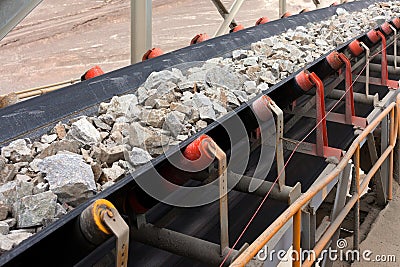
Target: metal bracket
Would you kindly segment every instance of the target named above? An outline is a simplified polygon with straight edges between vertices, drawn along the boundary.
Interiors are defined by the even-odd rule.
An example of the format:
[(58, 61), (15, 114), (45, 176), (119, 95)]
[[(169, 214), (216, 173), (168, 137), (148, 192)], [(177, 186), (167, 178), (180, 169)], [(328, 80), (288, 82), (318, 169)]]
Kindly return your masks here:
[(228, 220), (229, 222), (228, 213), (228, 193), (227, 189), (228, 185), (227, 170), (227, 164), (226, 155), (224, 151), (210, 138), (205, 138), (202, 142), (203, 147), (208, 150), (208, 152), (216, 157), (218, 161), (219, 186), (219, 190), (220, 198), (219, 197), (220, 205), (220, 252), (222, 256), (225, 248), (229, 247), (229, 233)]
[(278, 175), (280, 175), (278, 182), (278, 185), (281, 192), (282, 189), (285, 185), (285, 172), (284, 165), (283, 144), (284, 120), (283, 116), (283, 112), (275, 103), (272, 99), (268, 97), (267, 99), (268, 101), (268, 106), (272, 112), (276, 115), (276, 153), (277, 169)]
[(394, 67), (396, 71), (398, 69), (397, 64), (397, 29), (390, 24), (389, 25), (392, 30), (393, 30), (394, 34)]
[(104, 223), (112, 232), (116, 237), (116, 267), (127, 267), (128, 257), (129, 235), (129, 226), (125, 222), (119, 213), (115, 208), (108, 208), (106, 212), (103, 213), (102, 219)]

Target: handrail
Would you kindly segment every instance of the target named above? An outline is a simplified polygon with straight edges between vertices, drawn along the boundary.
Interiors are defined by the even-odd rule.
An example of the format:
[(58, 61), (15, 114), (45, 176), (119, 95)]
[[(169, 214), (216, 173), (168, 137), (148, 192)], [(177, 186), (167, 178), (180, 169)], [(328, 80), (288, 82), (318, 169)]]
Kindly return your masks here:
[[(294, 216), (299, 213), (304, 205), (305, 205), (316, 195), (339, 175), (344, 169), (355, 152), (359, 150), (361, 144), (367, 137), (382, 121), (389, 113), (391, 117), (390, 138), (390, 143), (388, 147), (371, 169), (366, 178), (360, 186), (360, 193), (368, 184), (368, 182), (386, 159), (390, 155), (392, 155), (396, 142), (395, 136), (399, 136), (400, 100), (400, 94), (396, 97), (396, 101), (389, 104), (359, 135), (353, 142), (341, 161), (338, 164), (324, 179), (316, 182), (278, 217), (257, 239), (232, 262), (230, 266), (243, 266), (250, 261), (285, 224), (293, 217), (298, 218), (292, 225), (298, 225), (299, 216)], [(340, 225), (344, 218), (348, 213), (350, 208), (360, 199), (360, 194), (353, 196), (339, 215), (332, 223), (328, 230), (320, 240), (314, 249), (316, 249), (320, 252), (327, 243), (329, 239)], [(303, 266), (312, 266), (313, 260), (304, 262)], [(299, 229), (294, 229), (294, 233), (300, 234)], [(391, 166), (393, 166), (393, 157), (390, 156)], [(390, 177), (393, 177), (393, 168), (391, 170)], [(299, 237), (294, 237), (295, 241)]]

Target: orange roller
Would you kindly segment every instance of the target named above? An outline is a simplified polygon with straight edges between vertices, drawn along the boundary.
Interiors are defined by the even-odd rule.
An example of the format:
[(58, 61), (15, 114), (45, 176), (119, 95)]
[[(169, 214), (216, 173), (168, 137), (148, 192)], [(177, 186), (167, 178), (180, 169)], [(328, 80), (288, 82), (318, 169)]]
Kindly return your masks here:
[(258, 19), (255, 25), (257, 26), (258, 25), (264, 24), (270, 21), (267, 17), (262, 17)]
[(330, 5), (331, 7), (339, 5), (339, 3), (337, 2), (335, 2)]
[(384, 22), (386, 23), (383, 23), (380, 27), (381, 30), (384, 34), (389, 35), (393, 32), (392, 28), (390, 26), (389, 22)]
[(105, 73), (103, 71), (99, 66), (96, 65), (87, 71), (81, 78), (82, 81), (90, 79), (101, 75)]
[(149, 50), (143, 55), (142, 60), (143, 61), (160, 56), (164, 53), (160, 48), (154, 47), (156, 48), (153, 48)]
[(201, 33), (203, 34), (198, 34), (191, 40), (190, 45), (191, 45), (203, 42), (209, 39), (210, 37), (205, 33)]
[(302, 10), (298, 13), (300, 14), (305, 13), (310, 11), (310, 9), (306, 8)]
[(372, 30), (368, 32), (367, 35), (368, 39), (374, 44), (378, 42), (381, 38), (378, 34), (376, 30)]
[(363, 48), (358, 40), (355, 40), (351, 42), (348, 46), (349, 49), (353, 56), (357, 56), (356, 57), (362, 54), (364, 50), (364, 48)]
[(326, 57), (326, 59), (331, 68), (335, 70), (339, 70), (342, 66), (343, 65), (343, 61), (339, 58), (339, 53), (336, 51), (335, 51), (331, 53)]
[(303, 71), (296, 75), (295, 80), (299, 87), (304, 91), (308, 91), (312, 88), (314, 87), (314, 83), (310, 80), (309, 75), (309, 73), (305, 71)]
[(236, 32), (244, 29), (244, 26), (242, 24), (238, 24), (238, 25), (234, 27), (234, 28), (230, 30), (231, 34), (233, 32)]
[(392, 24), (397, 28), (395, 29), (400, 29), (400, 18), (397, 17), (392, 20)]
[(289, 12), (284, 13), (281, 17), (282, 18), (286, 18), (291, 16), (293, 15)]
[(210, 137), (204, 134), (202, 135), (190, 144), (187, 146), (183, 153), (184, 157), (192, 161), (199, 160), (202, 154), (200, 149), (202, 141), (205, 139), (210, 138)]

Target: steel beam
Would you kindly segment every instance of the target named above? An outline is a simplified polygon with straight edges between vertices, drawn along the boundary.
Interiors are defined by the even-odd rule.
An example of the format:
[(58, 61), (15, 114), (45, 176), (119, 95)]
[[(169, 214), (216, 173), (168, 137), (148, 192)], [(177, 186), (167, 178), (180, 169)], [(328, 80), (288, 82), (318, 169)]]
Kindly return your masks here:
[(131, 0), (131, 63), (133, 64), (141, 61), (144, 53), (152, 47), (152, 0)]
[(231, 23), (242, 5), (244, 1), (245, 0), (235, 0), (235, 1), (232, 5), (230, 12), (229, 10), (229, 15), (227, 16), (226, 17), (224, 21), (216, 32), (215, 37), (218, 36), (225, 34), (228, 30)]
[(40, 3), (43, 1), (41, 0), (0, 0), (0, 40), (2, 39), (23, 19)]

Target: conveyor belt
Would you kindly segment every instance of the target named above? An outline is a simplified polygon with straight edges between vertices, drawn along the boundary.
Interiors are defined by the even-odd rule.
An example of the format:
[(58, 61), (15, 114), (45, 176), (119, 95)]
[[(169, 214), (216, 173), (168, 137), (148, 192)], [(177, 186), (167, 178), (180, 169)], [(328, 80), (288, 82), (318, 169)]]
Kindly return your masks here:
[[(250, 44), (266, 37), (278, 34), (290, 28), (322, 20), (333, 15), (337, 7), (332, 7), (298, 15), (216, 38), (203, 43), (178, 50), (160, 57), (120, 69), (95, 78), (0, 110), (0, 144), (4, 145), (17, 138), (26, 137), (36, 137), (45, 132), (59, 120), (68, 120), (76, 116), (95, 113), (98, 104), (110, 99), (112, 96), (132, 92), (143, 82), (151, 72), (161, 70), (185, 62), (199, 61), (219, 56), (227, 56), (232, 50), (249, 47)], [(76, 233), (76, 219), (89, 204), (87, 203), (80, 206), (30, 239), (0, 257), (0, 266), (30, 265), (45, 266), (70, 266), (77, 263), (95, 248), (79, 247), (83, 243), (80, 233)], [(292, 185), (300, 180), (305, 191), (328, 163), (320, 158), (296, 154), (288, 168), (288, 184)], [(230, 203), (231, 228), (232, 240), (236, 237), (249, 218), (243, 213), (243, 205), (249, 204), (246, 209), (251, 214), (258, 203), (256, 197), (233, 192), (229, 199)], [(119, 196), (135, 185), (136, 177), (149, 175), (153, 165), (157, 168), (165, 164), (166, 155), (162, 155), (146, 165), (140, 168), (132, 175), (127, 176), (112, 187), (98, 194), (94, 199), (105, 198), (118, 203)], [(216, 141), (227, 152), (230, 147), (221, 123), (233, 122), (234, 114), (230, 113), (223, 117), (219, 122), (215, 122), (196, 135), (181, 143), (180, 148), (184, 148), (201, 134), (206, 133)], [(275, 219), (285, 207), (269, 200), (262, 210), (266, 215), (262, 216), (252, 225), (252, 229), (242, 241), (250, 241)], [(156, 249), (133, 243), (132, 254), (142, 255), (145, 260), (147, 255), (154, 255), (155, 262), (160, 263), (166, 254)], [(242, 120), (249, 131), (256, 128), (250, 109), (251, 101), (234, 110)], [(330, 139), (330, 144), (345, 149), (354, 138), (349, 129), (341, 130), (338, 134), (334, 134), (335, 138)], [(182, 218), (188, 218), (194, 221), (203, 218), (203, 212), (209, 214), (208, 210), (219, 203), (215, 203), (204, 207), (182, 211)], [(200, 237), (217, 243), (217, 221), (208, 221), (209, 227), (201, 233), (193, 233)], [(352, 11), (364, 8), (375, 1), (370, 1), (346, 3), (346, 9)], [(183, 230), (185, 225), (191, 225), (190, 221), (181, 220), (181, 214), (177, 222), (172, 222), (167, 228)], [(287, 79), (270, 88), (267, 94), (273, 94), (285, 83), (294, 79), (295, 73)], [(167, 258), (168, 264), (175, 263), (185, 267), (189, 262), (172, 256)], [(300, 121), (292, 130), (303, 137), (307, 131)], [(323, 56), (308, 68), (312, 71), (318, 72), (324, 59)], [(149, 211), (149, 215), (165, 212), (159, 204)], [(311, 164), (315, 173), (309, 173), (310, 168), (300, 162), (306, 161)], [(276, 172), (272, 170), (267, 179), (271, 181), (276, 177)], [(178, 152), (177, 148), (167, 152), (167, 156)], [(338, 128), (327, 125), (330, 133)], [(50, 261), (49, 257), (63, 260), (59, 262)], [(307, 175), (296, 175), (302, 171), (307, 171)], [(136, 266), (141, 266), (145, 262), (139, 260)], [(139, 259), (131, 256), (132, 262)], [(300, 170), (297, 166), (304, 166), (304, 170)], [(344, 49), (346, 44), (338, 49)]]

